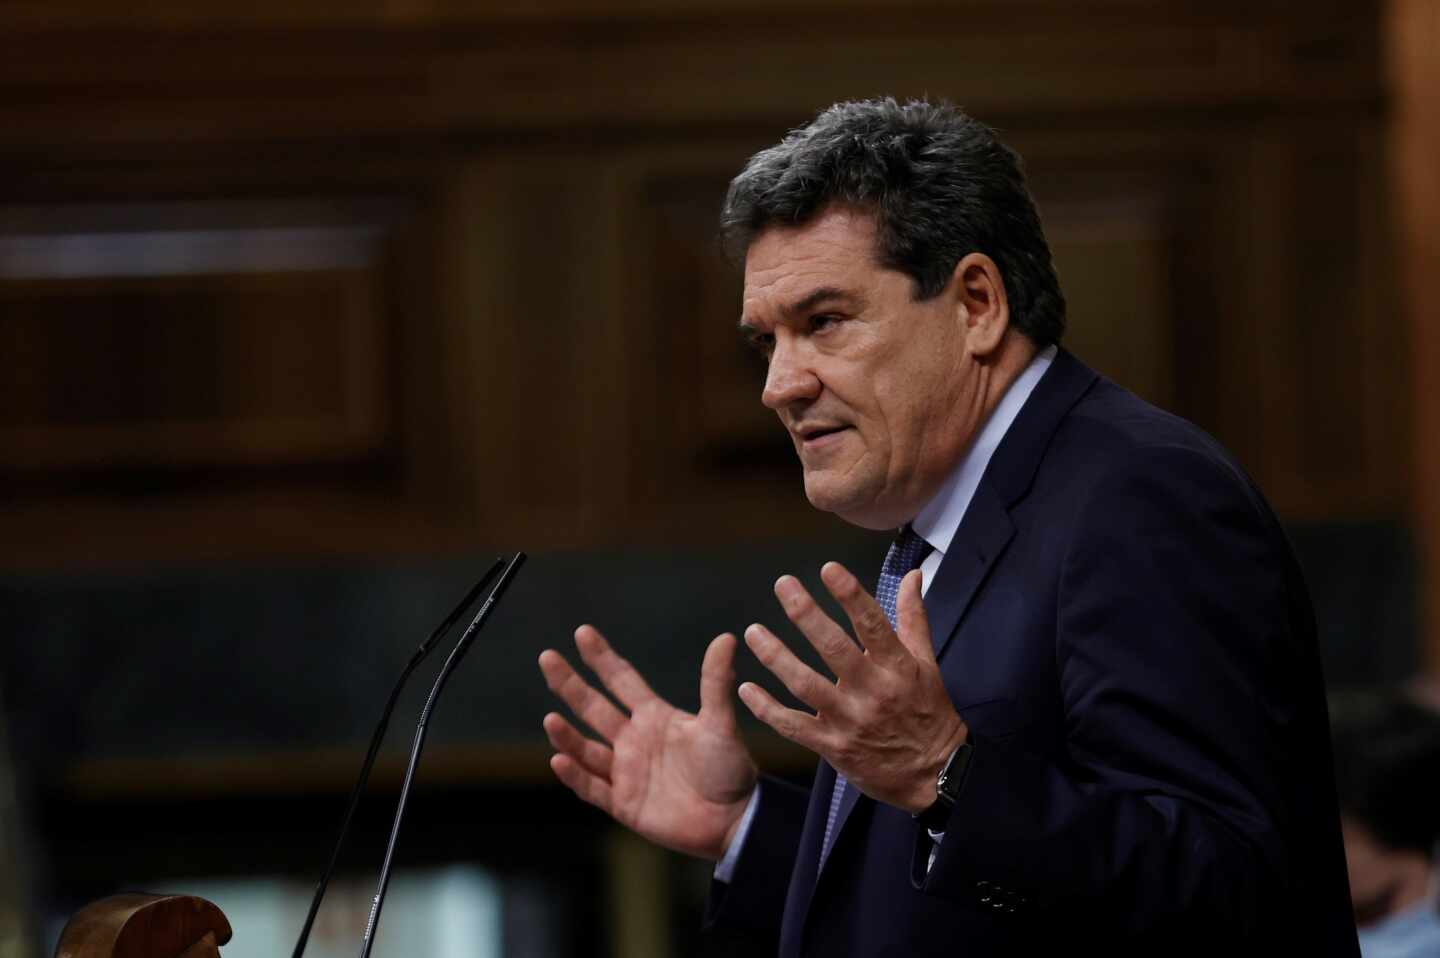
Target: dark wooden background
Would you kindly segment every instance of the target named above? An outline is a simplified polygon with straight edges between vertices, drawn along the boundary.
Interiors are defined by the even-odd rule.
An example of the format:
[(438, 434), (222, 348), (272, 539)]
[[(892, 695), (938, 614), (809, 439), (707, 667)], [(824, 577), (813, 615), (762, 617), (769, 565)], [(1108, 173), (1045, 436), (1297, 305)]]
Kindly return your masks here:
[[(811, 4), (542, 4), (537, 11), (445, 3), (377, 4), (372, 10), (274, 4), (154, 4), (118, 17), (103, 4), (6, 5), (0, 53), (0, 472), (8, 507), (0, 521), (9, 566), (206, 557), (431, 552), (487, 536), (536, 548), (788, 538), (824, 525), (802, 505), (782, 437), (755, 400), (760, 373), (732, 345), (739, 283), (714, 251), (713, 220), (726, 180), (745, 156), (834, 99), (883, 92), (951, 97), (994, 125), (1025, 155), (1072, 305), (1072, 347), (1099, 368), (1220, 436), (1290, 520), (1405, 518), (1410, 484), (1409, 357), (1402, 337), (1389, 192), (1379, 10), (1370, 4), (1190, 3), (1033, 1), (887, 9)], [(105, 250), (125, 248), (141, 263), (110, 263)]]

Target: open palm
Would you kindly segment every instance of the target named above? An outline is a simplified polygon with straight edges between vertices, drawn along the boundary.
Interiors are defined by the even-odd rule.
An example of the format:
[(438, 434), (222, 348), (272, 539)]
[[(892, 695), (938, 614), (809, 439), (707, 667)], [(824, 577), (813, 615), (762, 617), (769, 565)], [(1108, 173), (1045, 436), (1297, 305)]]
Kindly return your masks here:
[(557, 753), (550, 760), (555, 774), (578, 795), (644, 837), (673, 850), (714, 860), (723, 854), (755, 785), (755, 764), (737, 734), (733, 701), (735, 636), (718, 636), (707, 649), (701, 671), (701, 706), (698, 715), (679, 710), (658, 696), (629, 663), (617, 654), (595, 628), (583, 625), (575, 634), (579, 655), (630, 714), (584, 680), (559, 653), (546, 649), (539, 661), (548, 685), (603, 741), (587, 738), (559, 713), (546, 714), (543, 725)]

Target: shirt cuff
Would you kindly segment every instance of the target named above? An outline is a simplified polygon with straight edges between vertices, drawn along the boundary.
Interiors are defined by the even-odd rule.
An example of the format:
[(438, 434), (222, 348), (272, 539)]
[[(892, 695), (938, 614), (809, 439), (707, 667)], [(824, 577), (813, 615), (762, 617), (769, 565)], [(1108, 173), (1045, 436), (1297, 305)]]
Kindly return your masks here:
[(752, 822), (758, 803), (759, 789), (758, 784), (753, 790), (739, 823), (736, 832), (724, 854), (715, 867), (713, 876), (715, 880), (726, 883), (730, 882), (740, 854)]
[(943, 830), (926, 829), (932, 842), (928, 855), (926, 870), (927, 875), (933, 867), (937, 857), (939, 848), (945, 834)]

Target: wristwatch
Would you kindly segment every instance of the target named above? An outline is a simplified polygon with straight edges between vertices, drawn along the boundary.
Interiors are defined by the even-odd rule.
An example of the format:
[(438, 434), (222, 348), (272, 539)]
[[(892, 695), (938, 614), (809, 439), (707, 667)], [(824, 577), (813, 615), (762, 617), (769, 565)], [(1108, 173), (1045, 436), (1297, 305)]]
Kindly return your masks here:
[(936, 801), (923, 811), (912, 816), (916, 822), (930, 831), (942, 831), (947, 823), (951, 812), (957, 803), (974, 749), (969, 742), (960, 745), (951, 755), (936, 779)]

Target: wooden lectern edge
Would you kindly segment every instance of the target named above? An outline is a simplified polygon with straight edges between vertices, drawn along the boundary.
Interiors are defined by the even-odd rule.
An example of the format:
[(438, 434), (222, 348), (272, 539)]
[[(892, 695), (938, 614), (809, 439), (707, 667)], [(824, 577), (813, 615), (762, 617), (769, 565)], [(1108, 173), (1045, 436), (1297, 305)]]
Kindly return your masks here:
[(219, 947), (230, 940), (233, 930), (223, 912), (211, 902), (194, 896), (131, 893), (109, 897), (90, 904), (74, 915), (63, 929), (54, 958), (219, 958)]

